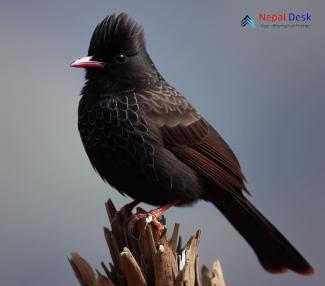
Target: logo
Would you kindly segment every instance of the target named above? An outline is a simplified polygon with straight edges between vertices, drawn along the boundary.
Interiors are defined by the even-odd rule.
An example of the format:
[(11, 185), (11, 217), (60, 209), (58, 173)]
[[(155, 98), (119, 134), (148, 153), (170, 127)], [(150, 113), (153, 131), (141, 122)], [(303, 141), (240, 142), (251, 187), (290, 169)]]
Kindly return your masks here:
[(253, 17), (246, 15), (241, 21), (241, 26), (244, 27), (256, 28), (257, 26), (261, 28), (275, 28), (273, 29), (280, 28), (310, 28), (312, 25), (312, 17), (311, 13), (283, 12), (279, 13), (275, 13), (259, 12), (256, 16), (255, 14), (256, 23)]
[(242, 19), (241, 24), (241, 26), (244, 27), (248, 26), (248, 27), (252, 28), (256, 28), (256, 25), (254, 20), (251, 16), (247, 15)]

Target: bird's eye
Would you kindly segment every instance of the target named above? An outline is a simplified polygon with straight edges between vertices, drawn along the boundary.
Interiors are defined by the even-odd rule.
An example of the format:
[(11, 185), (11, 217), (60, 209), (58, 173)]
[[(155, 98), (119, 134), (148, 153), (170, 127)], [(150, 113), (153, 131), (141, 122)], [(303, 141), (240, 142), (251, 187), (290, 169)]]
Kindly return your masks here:
[(119, 54), (115, 56), (115, 59), (116, 63), (121, 64), (123, 64), (127, 62), (127, 55), (126, 57), (125, 53), (119, 53)]

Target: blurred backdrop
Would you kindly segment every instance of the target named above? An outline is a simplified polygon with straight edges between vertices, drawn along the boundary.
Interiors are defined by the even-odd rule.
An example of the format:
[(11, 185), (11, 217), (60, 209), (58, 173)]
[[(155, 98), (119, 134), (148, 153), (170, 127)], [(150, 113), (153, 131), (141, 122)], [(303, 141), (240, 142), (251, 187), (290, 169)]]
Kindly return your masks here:
[[(248, 180), (253, 202), (289, 239), (316, 268), (316, 275), (310, 279), (291, 273), (283, 275), (271, 275), (262, 269), (251, 249), (216, 209), (205, 202), (200, 202), (193, 208), (173, 208), (167, 215), (168, 223), (181, 222), (183, 238), (187, 238), (199, 228), (203, 231), (200, 262), (210, 265), (218, 256), (221, 260), (227, 285), (254, 286), (282, 286), (325, 285), (324, 262), (324, 240), (325, 133), (324, 55), (325, 45), (324, 18), (325, 4), (321, 1), (242, 1), (235, 4), (230, 1), (150, 1), (146, 0), (112, 1), (22, 1), (1, 1), (0, 18), (1, 99), (0, 110), (1, 143), (0, 240), (0, 269), (1, 285), (78, 285), (65, 256), (72, 251), (79, 251), (94, 266), (99, 267), (100, 260), (109, 261), (101, 226), (108, 224), (103, 203), (110, 197), (119, 207), (128, 202), (130, 198), (123, 197), (102, 182), (89, 163), (80, 140), (77, 128), (77, 108), (80, 90), (83, 84), (83, 71), (68, 68), (71, 61), (86, 54), (91, 34), (98, 22), (108, 14), (125, 11), (144, 26), (148, 50), (162, 75), (189, 99), (197, 108), (220, 132), (236, 153)], [(312, 13), (312, 26), (308, 29), (244, 29), (239, 24), (246, 13), (254, 17), (261, 11), (272, 13), (291, 12)]]

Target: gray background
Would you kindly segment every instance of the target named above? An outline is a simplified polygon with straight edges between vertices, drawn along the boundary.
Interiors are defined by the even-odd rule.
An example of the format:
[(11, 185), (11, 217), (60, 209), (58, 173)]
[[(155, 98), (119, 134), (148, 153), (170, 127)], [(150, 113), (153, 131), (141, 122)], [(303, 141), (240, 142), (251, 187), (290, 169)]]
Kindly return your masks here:
[[(221, 261), (228, 285), (254, 286), (265, 285), (325, 285), (324, 264), (324, 195), (324, 108), (325, 104), (324, 85), (324, 5), (322, 1), (259, 1), (242, 1), (233, 5), (230, 1), (148, 1), (141, 0), (117, 1), (2, 1), (0, 12), (1, 101), (0, 110), (1, 142), (0, 243), (0, 285), (78, 285), (65, 257), (72, 251), (78, 251), (96, 267), (101, 260), (109, 260), (101, 227), (107, 223), (103, 204), (109, 196), (119, 206), (129, 201), (101, 181), (88, 162), (77, 131), (77, 113), (78, 95), (83, 83), (83, 71), (69, 68), (70, 61), (86, 54), (90, 37), (95, 25), (108, 13), (126, 11), (144, 26), (148, 49), (159, 70), (171, 84), (177, 87), (220, 132), (236, 152), (248, 180), (253, 202), (289, 239), (317, 269), (316, 277), (306, 278), (295, 274), (273, 275), (266, 273), (260, 266), (252, 251), (225, 219), (209, 204), (200, 201), (194, 208), (173, 209), (167, 215), (168, 223), (180, 222), (183, 236), (188, 237), (198, 228), (202, 228), (203, 236), (200, 252), (200, 261), (209, 265), (218, 257)], [(271, 30), (242, 28), (239, 21), (247, 14), (255, 17), (261, 11), (278, 13), (295, 11), (311, 13), (313, 21), (310, 29)]]

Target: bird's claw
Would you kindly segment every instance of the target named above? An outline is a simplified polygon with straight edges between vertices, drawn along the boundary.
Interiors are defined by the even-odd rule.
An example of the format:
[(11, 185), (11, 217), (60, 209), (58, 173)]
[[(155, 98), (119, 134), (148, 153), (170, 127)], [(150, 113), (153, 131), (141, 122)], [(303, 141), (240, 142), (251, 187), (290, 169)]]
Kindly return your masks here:
[(149, 223), (150, 224), (157, 230), (162, 230), (165, 228), (164, 225), (161, 224), (154, 213), (154, 211), (150, 211), (152, 212), (142, 213), (138, 213), (132, 216), (129, 222), (128, 223), (128, 232), (133, 235), (135, 233), (133, 232), (135, 224), (139, 223), (141, 220), (145, 219), (145, 225), (144, 229), (145, 231)]

